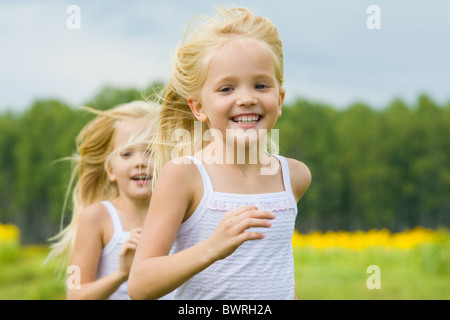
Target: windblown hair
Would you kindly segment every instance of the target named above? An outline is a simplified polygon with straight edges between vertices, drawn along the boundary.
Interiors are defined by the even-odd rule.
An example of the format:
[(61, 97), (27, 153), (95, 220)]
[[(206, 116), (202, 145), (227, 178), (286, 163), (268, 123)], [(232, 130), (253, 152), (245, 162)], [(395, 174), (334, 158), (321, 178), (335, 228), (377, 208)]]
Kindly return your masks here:
[[(169, 81), (163, 91), (162, 97), (162, 107), (159, 127), (154, 148), (154, 168), (153, 181), (155, 182), (159, 172), (165, 164), (173, 158), (173, 149), (177, 145), (177, 156), (191, 155), (203, 148), (202, 137), (207, 128), (205, 123), (202, 123), (202, 136), (194, 137), (194, 124), (196, 119), (188, 104), (188, 97), (198, 96), (206, 78), (209, 64), (216, 50), (220, 48), (232, 39), (244, 40), (249, 39), (257, 40), (267, 48), (273, 59), (275, 70), (275, 74), (280, 90), (284, 82), (283, 63), (283, 52), (282, 45), (277, 28), (268, 18), (256, 16), (249, 10), (245, 8), (219, 9), (219, 14), (212, 18), (200, 16), (194, 19), (188, 26), (183, 40), (179, 45), (174, 55)], [(177, 129), (188, 130), (191, 140), (186, 143), (175, 141), (174, 136)]]
[(84, 108), (98, 116), (86, 124), (77, 137), (76, 141), (77, 153), (72, 157), (73, 169), (63, 207), (63, 216), (60, 223), (63, 224), (64, 216), (70, 192), (74, 184), (72, 196), (73, 205), (71, 222), (55, 236), (49, 240), (54, 241), (52, 248), (47, 260), (59, 257), (62, 265), (68, 263), (73, 251), (78, 223), (82, 212), (88, 206), (96, 202), (104, 200), (111, 200), (118, 196), (117, 185), (109, 180), (107, 174), (107, 168), (111, 159), (123, 150), (113, 150), (117, 125), (121, 121), (137, 118), (142, 119), (146, 126), (142, 133), (132, 135), (124, 149), (143, 144), (150, 149), (155, 135), (161, 105), (151, 102), (135, 101), (125, 104), (119, 105), (107, 111), (99, 111), (88, 107)]

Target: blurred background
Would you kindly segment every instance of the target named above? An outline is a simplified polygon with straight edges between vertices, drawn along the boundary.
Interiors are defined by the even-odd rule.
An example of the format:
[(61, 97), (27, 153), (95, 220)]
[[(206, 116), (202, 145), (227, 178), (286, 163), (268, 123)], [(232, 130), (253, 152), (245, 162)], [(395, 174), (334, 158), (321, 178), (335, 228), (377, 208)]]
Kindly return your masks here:
[[(277, 127), (280, 131), (280, 154), (306, 162), (314, 178), (310, 188), (300, 203), (296, 229), (301, 234), (343, 230), (350, 232), (384, 229), (394, 234), (419, 227), (433, 230), (446, 230), (450, 225), (450, 40), (449, 1), (380, 1), (348, 0), (342, 1), (244, 0), (233, 2), (272, 19), (279, 29), (284, 48), (286, 102)], [(31, 246), (46, 243), (60, 228), (63, 204), (71, 168), (69, 161), (59, 161), (74, 154), (76, 134), (92, 116), (79, 108), (84, 105), (99, 109), (107, 109), (124, 102), (148, 98), (168, 79), (171, 54), (182, 37), (186, 24), (197, 14), (215, 14), (214, 5), (226, 5), (231, 3), (198, 0), (188, 1), (102, 1), (2, 0), (0, 6), (0, 224), (11, 227), (0, 228), (0, 244), (16, 238), (28, 250), (24, 256), (9, 249), (0, 254), (0, 268), (7, 268), (6, 261), (13, 262), (34, 252)], [(450, 277), (448, 237), (439, 254), (439, 277)], [(37, 293), (33, 298), (51, 298), (56, 296)], [(374, 4), (379, 8), (377, 12), (366, 10)], [(66, 220), (70, 218), (70, 212), (65, 212)], [(449, 297), (448, 292), (437, 297)]]

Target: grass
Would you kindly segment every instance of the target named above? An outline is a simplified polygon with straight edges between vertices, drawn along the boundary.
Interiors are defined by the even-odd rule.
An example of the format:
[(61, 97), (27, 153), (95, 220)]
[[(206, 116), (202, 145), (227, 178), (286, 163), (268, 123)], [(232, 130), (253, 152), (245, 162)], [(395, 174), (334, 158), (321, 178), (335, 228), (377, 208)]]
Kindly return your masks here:
[(51, 263), (43, 265), (49, 250), (46, 246), (26, 246), (17, 250), (15, 254), (0, 255), (0, 300), (59, 300), (65, 298), (64, 279), (55, 272), (55, 264)]
[[(372, 300), (376, 299), (397, 300), (403, 299), (412, 300), (445, 300), (450, 299), (450, 247), (448, 243), (422, 244), (413, 249), (398, 249), (388, 250), (381, 248), (369, 248), (362, 250), (351, 250), (343, 248), (317, 249), (305, 247), (295, 248), (294, 252), (296, 281), (296, 291), (298, 299), (347, 299), (352, 300), (365, 299)], [(372, 265), (377, 265), (380, 269), (380, 289), (368, 289), (367, 281), (374, 273), (367, 273), (367, 268)]]
[[(338, 299), (352, 300), (365, 299), (406, 299), (410, 300), (423, 299), (431, 299), (446, 300), (450, 299), (450, 243), (448, 235), (438, 241), (431, 243), (423, 243), (411, 249), (372, 247), (359, 250), (344, 248), (326, 248), (320, 249), (307, 246), (294, 247), (294, 251), (296, 282), (296, 291), (298, 299), (325, 299), (329, 300)], [(43, 266), (44, 261), (49, 250), (47, 246), (31, 246), (2, 248), (0, 245), (0, 300), (56, 300), (65, 298), (65, 281), (63, 275), (59, 277), (55, 270), (55, 263), (50, 263)], [(380, 269), (380, 277), (381, 289), (368, 289), (366, 283), (371, 274), (366, 273), (369, 265), (377, 265)]]

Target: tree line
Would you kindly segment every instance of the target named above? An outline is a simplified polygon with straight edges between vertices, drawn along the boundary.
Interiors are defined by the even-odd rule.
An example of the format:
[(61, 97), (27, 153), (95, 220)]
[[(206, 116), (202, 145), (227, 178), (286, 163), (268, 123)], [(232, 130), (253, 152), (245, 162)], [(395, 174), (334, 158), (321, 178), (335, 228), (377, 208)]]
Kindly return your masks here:
[[(310, 169), (313, 177), (311, 186), (300, 203), (296, 228), (303, 233), (312, 230), (363, 230), (384, 228), (395, 231), (421, 226), (431, 228), (450, 227), (450, 103), (439, 105), (426, 95), (420, 95), (415, 103), (410, 105), (400, 99), (395, 99), (382, 109), (376, 110), (363, 103), (355, 103), (341, 110), (326, 104), (299, 99), (283, 107), (283, 114), (276, 126), (279, 131), (280, 154), (305, 162)], [(23, 112), (6, 111), (0, 114), (0, 223), (15, 223), (22, 229), (22, 243), (42, 243), (60, 229), (62, 209), (70, 175), (71, 163), (63, 159), (75, 153), (75, 139), (79, 131), (94, 116), (80, 108), (69, 105), (57, 99), (37, 99)], [(156, 98), (153, 94), (163, 85), (159, 81), (143, 89), (105, 87), (84, 105), (103, 110), (128, 101)], [(70, 212), (65, 212), (65, 224), (70, 217)]]

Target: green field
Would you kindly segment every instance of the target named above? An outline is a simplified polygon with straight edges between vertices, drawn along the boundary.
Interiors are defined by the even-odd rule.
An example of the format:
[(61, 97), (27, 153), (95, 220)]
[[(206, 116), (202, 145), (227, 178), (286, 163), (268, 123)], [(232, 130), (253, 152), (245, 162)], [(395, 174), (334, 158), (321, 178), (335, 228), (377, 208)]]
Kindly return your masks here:
[[(354, 251), (346, 249), (327, 249), (297, 248), (295, 254), (296, 291), (298, 299), (365, 299), (369, 300), (378, 299), (410, 299), (450, 299), (450, 245), (446, 244), (423, 244), (416, 248), (408, 250), (397, 249), (389, 251), (381, 248), (370, 248), (360, 251)], [(373, 264), (379, 267), (379, 276), (380, 289), (368, 289), (367, 281), (374, 273), (367, 273), (367, 268)]]
[(55, 272), (55, 264), (52, 263), (42, 266), (49, 251), (47, 247), (43, 246), (32, 246), (22, 247), (16, 250), (5, 249), (0, 246), (0, 300), (52, 300), (65, 298), (64, 279)]
[[(294, 248), (296, 280), (296, 291), (298, 299), (450, 299), (450, 243), (447, 239), (438, 243), (424, 244), (409, 250), (398, 249), (370, 248), (359, 251), (340, 248), (328, 249), (317, 249), (305, 247)], [(35, 300), (64, 299), (64, 279), (55, 273), (55, 263), (42, 266), (48, 251), (48, 247), (38, 246), (32, 246), (0, 251), (0, 299), (17, 300)], [(380, 289), (367, 289), (367, 280), (372, 274), (366, 273), (369, 265), (377, 265), (380, 269)]]

